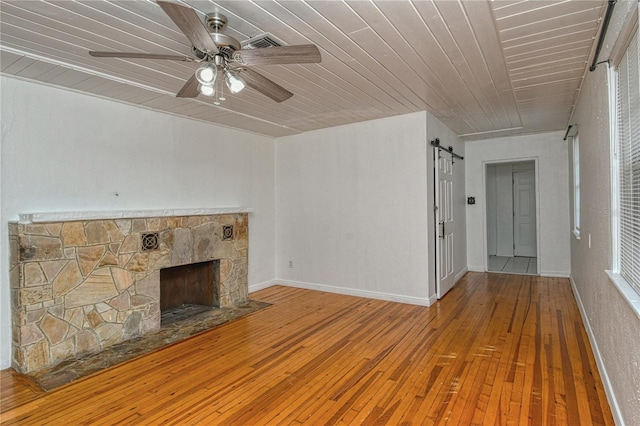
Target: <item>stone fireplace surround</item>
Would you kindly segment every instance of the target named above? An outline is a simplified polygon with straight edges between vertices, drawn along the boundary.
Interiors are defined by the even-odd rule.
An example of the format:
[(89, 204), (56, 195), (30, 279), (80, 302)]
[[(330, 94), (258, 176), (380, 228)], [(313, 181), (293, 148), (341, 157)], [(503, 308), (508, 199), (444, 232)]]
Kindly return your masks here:
[[(248, 215), (250, 209), (232, 208), (118, 212), (85, 212), (20, 215), (20, 221), (9, 223), (10, 249), (10, 273), (13, 341), (12, 359), (14, 368), (23, 373), (33, 373), (53, 366), (63, 361), (98, 351), (121, 342), (159, 330), (160, 326), (160, 269), (213, 260), (219, 261), (219, 282), (216, 289), (219, 307), (234, 307), (248, 301)], [(146, 233), (158, 233), (158, 247), (143, 252), (141, 238)], [(223, 226), (233, 225), (233, 237), (223, 240)]]

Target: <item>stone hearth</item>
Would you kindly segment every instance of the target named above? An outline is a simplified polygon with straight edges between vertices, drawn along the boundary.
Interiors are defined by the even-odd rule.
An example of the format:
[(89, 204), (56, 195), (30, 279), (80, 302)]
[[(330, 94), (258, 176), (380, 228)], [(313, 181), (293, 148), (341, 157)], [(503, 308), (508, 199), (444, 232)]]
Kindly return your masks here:
[[(12, 315), (13, 327), (13, 367), (23, 373), (32, 373), (84, 354), (98, 352), (110, 346), (160, 329), (160, 270), (164, 268), (214, 260), (219, 261), (219, 282), (216, 289), (219, 307), (235, 307), (248, 301), (248, 213), (228, 214), (216, 214), (52, 221), (45, 217), (42, 222), (22, 222), (10, 223)], [(156, 239), (156, 244), (148, 244), (149, 234)], [(231, 236), (229, 225), (233, 226)]]
[(218, 326), (238, 319), (270, 306), (269, 303), (251, 300), (234, 308), (220, 308), (212, 309), (187, 318), (183, 320), (165, 325), (158, 331), (105, 348), (99, 352), (87, 355), (83, 357), (62, 362), (50, 368), (43, 369), (29, 375), (44, 390), (49, 391), (78, 379), (146, 354), (204, 332), (213, 329)]

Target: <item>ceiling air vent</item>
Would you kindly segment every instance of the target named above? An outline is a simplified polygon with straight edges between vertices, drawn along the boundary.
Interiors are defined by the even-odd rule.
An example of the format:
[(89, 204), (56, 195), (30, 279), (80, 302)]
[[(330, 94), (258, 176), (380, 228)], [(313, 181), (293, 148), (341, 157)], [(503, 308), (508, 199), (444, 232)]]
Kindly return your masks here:
[(272, 35), (267, 33), (262, 34), (247, 40), (241, 43), (242, 49), (249, 49), (264, 48), (273, 46), (277, 47), (285, 45), (284, 43), (276, 38)]

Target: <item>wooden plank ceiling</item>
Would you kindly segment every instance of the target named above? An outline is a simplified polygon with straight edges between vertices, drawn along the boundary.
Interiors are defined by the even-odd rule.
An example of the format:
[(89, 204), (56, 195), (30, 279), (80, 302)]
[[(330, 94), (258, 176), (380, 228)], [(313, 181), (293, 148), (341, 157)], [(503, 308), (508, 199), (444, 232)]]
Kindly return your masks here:
[(124, 51), (192, 56), (190, 42), (153, 0), (75, 1), (3, 0), (0, 4), (0, 61), (1, 73), (274, 137), (373, 119), (428, 110), (465, 139), (565, 129), (593, 51), (606, 0), (541, 1), (436, 0), (396, 1), (313, 1), (185, 0), (180, 3), (194, 8), (200, 17), (215, 11), (227, 16), (229, 23), (225, 33), (241, 41), (267, 32), (288, 45), (312, 43), (319, 47), (322, 57), (321, 64), (271, 65), (253, 68), (295, 94), (288, 100), (279, 104), (249, 88), (215, 106), (212, 98), (201, 95), (191, 100), (174, 96), (199, 65), (165, 60), (95, 58), (88, 55), (89, 50)]

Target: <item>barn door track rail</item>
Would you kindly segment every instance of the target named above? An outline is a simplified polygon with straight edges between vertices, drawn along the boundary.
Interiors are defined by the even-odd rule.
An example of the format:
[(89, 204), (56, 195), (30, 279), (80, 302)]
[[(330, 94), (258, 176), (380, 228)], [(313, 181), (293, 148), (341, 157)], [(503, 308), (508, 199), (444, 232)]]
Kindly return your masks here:
[(440, 142), (439, 138), (435, 138), (435, 139), (430, 141), (431, 145), (437, 148), (441, 151), (443, 151), (447, 152), (452, 155), (452, 157), (458, 158), (464, 161), (464, 157), (457, 154), (453, 151), (453, 147), (451, 145), (447, 148), (440, 145)]

